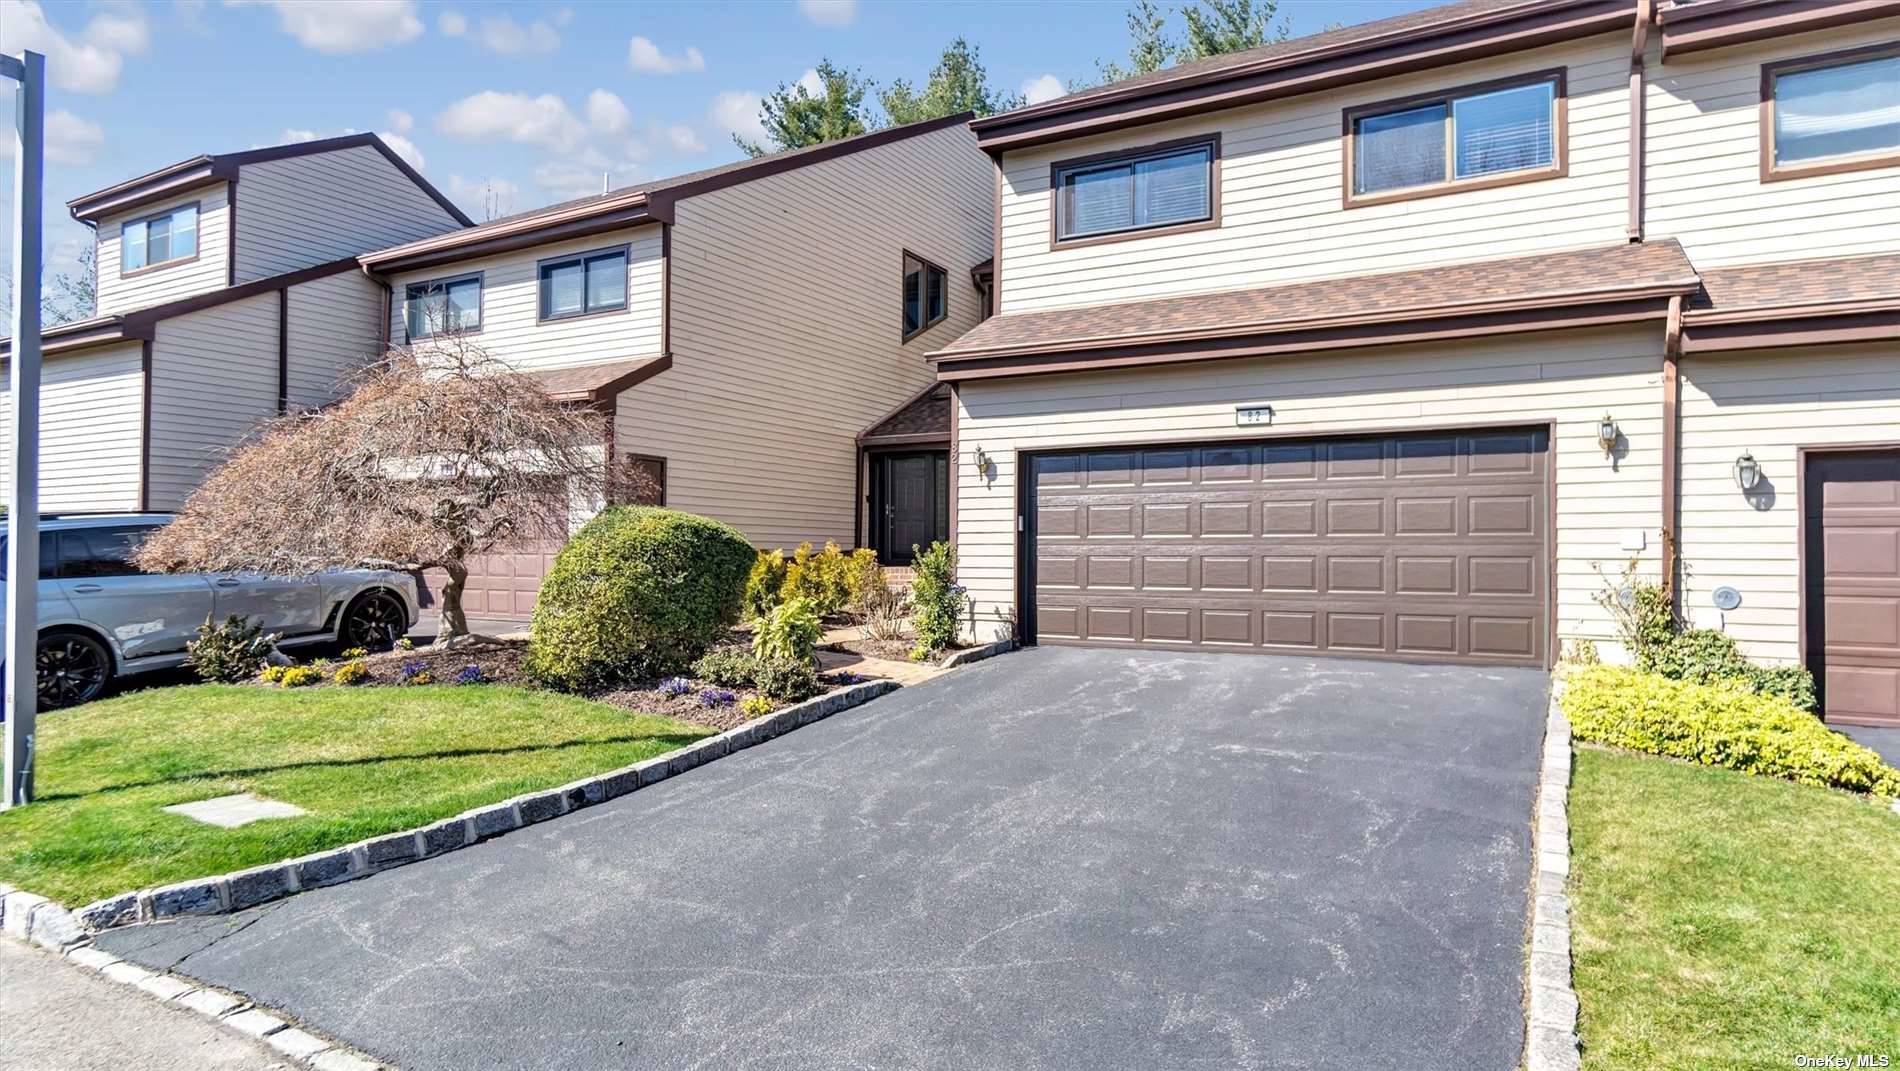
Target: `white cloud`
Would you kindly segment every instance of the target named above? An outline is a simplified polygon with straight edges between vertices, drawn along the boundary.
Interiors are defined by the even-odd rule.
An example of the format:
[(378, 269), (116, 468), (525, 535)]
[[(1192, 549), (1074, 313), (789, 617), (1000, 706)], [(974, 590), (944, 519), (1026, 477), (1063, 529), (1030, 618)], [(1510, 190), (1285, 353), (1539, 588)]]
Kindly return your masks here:
[(798, 9), (810, 21), (818, 25), (836, 27), (848, 26), (854, 21), (857, 7), (856, 0), (798, 0)]
[(425, 169), (425, 158), (419, 149), (406, 137), (390, 131), (381, 131), (378, 135), (385, 144), (398, 156), (419, 172)]
[(1061, 81), (1052, 74), (1045, 74), (1026, 80), (1021, 85), (1021, 92), (1028, 104), (1037, 104), (1066, 95), (1066, 89)]
[(811, 97), (822, 97), (825, 93), (825, 83), (816, 68), (808, 68), (795, 83)]
[(444, 133), (465, 141), (508, 141), (521, 144), (536, 145), (563, 152), (577, 148), (586, 138), (586, 127), (559, 97), (547, 93), (538, 97), (487, 90), (472, 95), (452, 104), (437, 117), (436, 124)]
[[(597, 195), (603, 192), (603, 186), (616, 181), (611, 169), (572, 161), (551, 161), (536, 167), (533, 180), (540, 186), (563, 199), (569, 199)], [(617, 180), (623, 185), (632, 178), (630, 174), (622, 173)]]
[(285, 128), (280, 135), (280, 143), (300, 143), (313, 141), (319, 139), (319, 134), (312, 130), (296, 128)]
[(513, 55), (523, 53), (551, 53), (559, 47), (560, 35), (547, 21), (537, 20), (525, 27), (507, 15), (482, 17), (476, 39), (482, 47), (501, 55)]
[[(44, 132), (45, 159), (50, 163), (69, 165), (87, 165), (94, 162), (105, 143), (104, 131), (98, 124), (82, 118), (64, 109), (56, 109), (46, 114)], [(0, 159), (11, 159), (13, 139), (10, 134), (0, 138)]]
[(455, 11), (449, 10), (439, 14), (437, 22), (438, 29), (444, 36), (453, 37), (461, 37), (467, 32), (468, 26), (466, 17)]
[(225, 0), (228, 6), (269, 6), (277, 12), (282, 29), (306, 47), (329, 55), (371, 51), (412, 40), (423, 32), (423, 24), (417, 13), (417, 0), (352, 0), (348, 3), (337, 3), (330, 0)]
[(595, 131), (610, 135), (619, 134), (627, 130), (631, 123), (631, 113), (620, 97), (606, 89), (596, 89), (588, 95), (585, 108), (588, 123)]
[(629, 46), (629, 64), (634, 70), (652, 74), (667, 74), (702, 71), (705, 67), (704, 55), (695, 47), (688, 47), (682, 55), (668, 56), (648, 38), (641, 36), (633, 36)]
[(669, 148), (676, 152), (686, 154), (704, 153), (707, 147), (694, 129), (684, 124), (674, 124), (661, 128), (657, 131), (658, 137), (666, 143)]
[(715, 97), (709, 112), (711, 120), (719, 129), (754, 143), (764, 142), (767, 135), (760, 118), (763, 101), (759, 92), (736, 90), (721, 92)]
[(478, 220), (490, 219), (513, 213), (521, 190), (515, 183), (499, 177), (469, 180), (458, 174), (451, 174), (447, 187), (448, 196), (466, 209)]
[(36, 0), (0, 0), (0, 53), (13, 54), (30, 49), (46, 55), (49, 79), (56, 88), (77, 92), (100, 94), (112, 92), (116, 88), (125, 56), (142, 53), (148, 45), (148, 31), (143, 14), (136, 9), (97, 14), (76, 38), (53, 26)]
[(388, 125), (396, 132), (406, 134), (414, 128), (414, 118), (409, 112), (399, 109), (391, 109), (387, 114)]

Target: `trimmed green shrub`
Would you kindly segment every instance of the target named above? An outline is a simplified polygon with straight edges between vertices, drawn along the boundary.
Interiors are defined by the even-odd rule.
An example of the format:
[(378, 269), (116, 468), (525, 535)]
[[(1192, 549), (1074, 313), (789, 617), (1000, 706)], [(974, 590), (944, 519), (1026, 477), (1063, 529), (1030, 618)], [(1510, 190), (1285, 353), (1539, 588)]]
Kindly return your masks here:
[(588, 691), (613, 687), (687, 666), (718, 641), (737, 620), (747, 579), (757, 560), (756, 552), (739, 531), (713, 519), (658, 507), (611, 507), (586, 524), (559, 553), (541, 588), (531, 625), (526, 672), (541, 684), (573, 691)]
[(1784, 666), (1764, 667), (1750, 665), (1747, 670), (1747, 679), (1751, 691), (1763, 696), (1780, 699), (1809, 714), (1818, 713), (1819, 707), (1812, 674), (1805, 668), (1800, 666)]
[(743, 600), (744, 617), (749, 620), (763, 616), (780, 603), (788, 567), (782, 550), (759, 551), (747, 579)]
[(198, 627), (196, 638), (187, 642), (185, 662), (203, 680), (236, 684), (256, 676), (265, 665), (279, 637), (275, 634), (264, 635), (261, 624), (253, 623), (240, 615), (232, 614), (218, 625), (209, 617)]
[(721, 647), (709, 652), (692, 664), (691, 671), (696, 679), (712, 684), (728, 688), (741, 688), (753, 686), (759, 662), (748, 650), (737, 647)]
[(791, 597), (755, 623), (751, 651), (760, 662), (779, 660), (810, 663), (813, 659), (816, 646), (823, 633), (822, 623), (812, 604), (803, 597)]
[(739, 707), (741, 714), (748, 719), (756, 718), (771, 712), (774, 704), (771, 700), (761, 695), (754, 695), (746, 698), (740, 702)]
[(1900, 796), (1900, 772), (1884, 764), (1876, 753), (1827, 728), (1820, 721), (1780, 698), (1755, 694), (1731, 683), (1703, 685), (1621, 667), (1597, 666), (1576, 670), (1568, 678), (1561, 705), (1578, 739), (1813, 785), (1891, 797)]
[(817, 694), (819, 689), (815, 667), (811, 660), (760, 659), (756, 667), (754, 683), (760, 694), (779, 701), (793, 702), (805, 699)]
[(966, 604), (965, 589), (955, 583), (957, 557), (955, 547), (939, 540), (926, 548), (913, 547), (915, 575), (911, 586), (912, 628), (917, 648), (930, 657), (955, 644), (959, 635), (961, 618)]
[(1727, 633), (1713, 629), (1693, 628), (1682, 630), (1665, 642), (1647, 647), (1637, 661), (1636, 668), (1671, 678), (1702, 684), (1729, 684), (1756, 693), (1780, 698), (1809, 713), (1818, 709), (1812, 678), (1805, 668), (1797, 666), (1764, 667), (1750, 663)]

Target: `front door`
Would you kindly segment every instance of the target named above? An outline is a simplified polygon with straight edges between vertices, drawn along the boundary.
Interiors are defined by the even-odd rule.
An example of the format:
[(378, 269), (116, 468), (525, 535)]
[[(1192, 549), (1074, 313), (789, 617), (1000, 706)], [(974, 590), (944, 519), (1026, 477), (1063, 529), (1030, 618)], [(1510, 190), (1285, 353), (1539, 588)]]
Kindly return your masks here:
[(873, 461), (873, 541), (882, 563), (903, 566), (912, 562), (914, 547), (927, 546), (936, 540), (947, 539), (947, 453), (940, 451), (877, 455)]
[(1807, 614), (1807, 652), (1827, 722), (1900, 727), (1900, 450), (1816, 455), (1807, 466), (1803, 495), (1807, 546), (1805, 607)]

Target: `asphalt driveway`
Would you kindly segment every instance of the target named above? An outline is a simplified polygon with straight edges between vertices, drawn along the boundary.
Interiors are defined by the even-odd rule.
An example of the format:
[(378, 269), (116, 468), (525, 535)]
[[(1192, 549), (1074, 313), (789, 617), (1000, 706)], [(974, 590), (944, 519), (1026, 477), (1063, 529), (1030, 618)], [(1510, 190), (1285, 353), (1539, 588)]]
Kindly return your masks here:
[(1516, 1067), (1522, 1043), (1521, 985), (1533, 798), (1546, 680), (1541, 672), (1215, 655), (1176, 656), (1045, 648), (997, 659), (903, 691), (633, 795), (457, 853), (236, 916), (118, 931), (100, 942), (115, 953), (244, 992), (411, 1071), (493, 1068), (892, 1068), (1035, 1069)]

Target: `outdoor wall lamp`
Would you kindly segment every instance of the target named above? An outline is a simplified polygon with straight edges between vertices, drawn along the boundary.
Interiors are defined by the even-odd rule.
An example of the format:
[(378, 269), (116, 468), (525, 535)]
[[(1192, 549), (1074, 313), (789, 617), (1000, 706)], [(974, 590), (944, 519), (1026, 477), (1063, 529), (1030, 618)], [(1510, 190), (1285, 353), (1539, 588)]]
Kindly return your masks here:
[(1597, 433), (1597, 440), (1606, 458), (1612, 456), (1615, 445), (1619, 437), (1619, 429), (1615, 421), (1607, 411), (1599, 422)]
[(1762, 474), (1758, 461), (1748, 452), (1744, 452), (1733, 464), (1733, 474), (1737, 486), (1746, 493), (1752, 491), (1761, 482)]
[(987, 474), (991, 463), (990, 459), (981, 446), (977, 445), (973, 450), (973, 464), (978, 475), (982, 476)]

